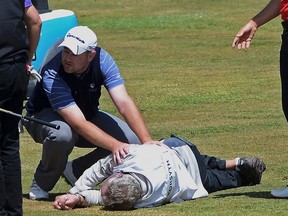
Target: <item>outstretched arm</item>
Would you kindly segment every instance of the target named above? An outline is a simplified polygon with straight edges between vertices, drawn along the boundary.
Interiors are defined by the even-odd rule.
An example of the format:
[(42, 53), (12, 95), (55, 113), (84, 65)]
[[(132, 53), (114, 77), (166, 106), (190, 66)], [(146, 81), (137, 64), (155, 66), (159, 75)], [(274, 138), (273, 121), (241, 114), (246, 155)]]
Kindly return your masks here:
[(250, 47), (251, 41), (253, 38), (258, 28), (276, 17), (280, 14), (280, 0), (271, 0), (266, 6), (266, 7), (262, 10), (255, 16), (244, 25), (236, 35), (233, 41), (232, 46), (233, 48), (237, 47), (239, 49), (245, 49)]
[(76, 207), (96, 205), (101, 205), (102, 203), (101, 192), (98, 190), (93, 190), (95, 186), (99, 184), (109, 176), (112, 174), (113, 168), (116, 165), (114, 164), (112, 154), (102, 159), (97, 162), (85, 171), (82, 175), (76, 182), (74, 187), (69, 190), (69, 193), (61, 195), (56, 197), (53, 203), (54, 208), (61, 210), (68, 210), (72, 209)]
[(53, 203), (54, 208), (61, 210), (70, 210), (79, 207), (88, 207), (94, 205), (102, 205), (102, 201), (101, 194), (100, 190), (88, 190), (82, 193), (71, 194), (71, 193), (64, 194), (56, 197), (54, 202)]

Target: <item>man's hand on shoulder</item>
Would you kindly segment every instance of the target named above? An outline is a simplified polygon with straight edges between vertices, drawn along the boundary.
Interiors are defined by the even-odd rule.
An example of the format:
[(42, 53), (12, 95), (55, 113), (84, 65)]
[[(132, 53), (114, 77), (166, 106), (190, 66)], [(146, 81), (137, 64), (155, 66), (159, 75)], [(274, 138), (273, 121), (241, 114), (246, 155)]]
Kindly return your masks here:
[(129, 151), (129, 144), (125, 143), (123, 143), (118, 145), (113, 149), (112, 153), (113, 155), (113, 159), (116, 164), (120, 164), (124, 158), (125, 158)]

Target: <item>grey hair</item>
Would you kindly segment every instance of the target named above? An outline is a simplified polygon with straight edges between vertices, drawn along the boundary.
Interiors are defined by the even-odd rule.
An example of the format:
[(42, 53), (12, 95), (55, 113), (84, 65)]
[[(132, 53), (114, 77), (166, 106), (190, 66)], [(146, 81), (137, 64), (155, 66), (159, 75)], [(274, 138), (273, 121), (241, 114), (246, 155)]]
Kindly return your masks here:
[(104, 196), (102, 196), (104, 207), (109, 210), (129, 210), (133, 209), (137, 201), (141, 196), (141, 188), (140, 184), (132, 175), (128, 174), (123, 174), (123, 176), (119, 177), (111, 178), (108, 183), (107, 190), (107, 194), (106, 192)]

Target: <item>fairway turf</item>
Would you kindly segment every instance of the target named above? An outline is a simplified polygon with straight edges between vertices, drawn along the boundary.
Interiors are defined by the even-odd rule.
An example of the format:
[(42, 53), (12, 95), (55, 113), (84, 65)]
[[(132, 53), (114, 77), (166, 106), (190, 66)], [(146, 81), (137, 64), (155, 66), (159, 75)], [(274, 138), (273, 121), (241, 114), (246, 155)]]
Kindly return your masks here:
[[(259, 185), (222, 191), (211, 194), (206, 198), (180, 203), (175, 203), (155, 208), (123, 212), (111, 212), (102, 210), (99, 206), (65, 212), (52, 209), (52, 202), (57, 194), (66, 193), (70, 188), (62, 177), (51, 192), (49, 201), (32, 201), (28, 199), (29, 188), (36, 168), (41, 156), (41, 145), (34, 142), (26, 131), (21, 135), (21, 148), (24, 215), (70, 215), (160, 215), (230, 215), (287, 215), (287, 200), (270, 199), (271, 189), (284, 187), (288, 182), (288, 166), (287, 151), (288, 139), (287, 124), (281, 108), (279, 68), (279, 52), (281, 40), (281, 21), (279, 17), (259, 29), (248, 51), (232, 50), (231, 44), (237, 31), (254, 15), (267, 4), (268, 0), (233, 0), (142, 0), (96, 0), (49, 0), (50, 9), (68, 9), (74, 11), (80, 24), (89, 26), (97, 33), (99, 45), (109, 52), (115, 59), (124, 77), (128, 91), (138, 105), (154, 139), (166, 137), (173, 133), (194, 142), (201, 152), (227, 159), (244, 156), (257, 156), (265, 161), (267, 168)], [(113, 104), (104, 89), (100, 108), (119, 116)], [(75, 148), (69, 159), (73, 159), (91, 150)]]

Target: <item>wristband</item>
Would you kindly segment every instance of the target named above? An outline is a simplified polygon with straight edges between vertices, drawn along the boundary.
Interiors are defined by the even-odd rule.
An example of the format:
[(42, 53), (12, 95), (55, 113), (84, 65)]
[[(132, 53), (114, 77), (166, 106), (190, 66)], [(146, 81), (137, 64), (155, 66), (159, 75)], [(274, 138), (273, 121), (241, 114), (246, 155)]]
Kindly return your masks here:
[(73, 194), (76, 195), (78, 197), (78, 201), (77, 206), (80, 206), (82, 203), (81, 199), (82, 197), (80, 194), (76, 193), (77, 194)]

